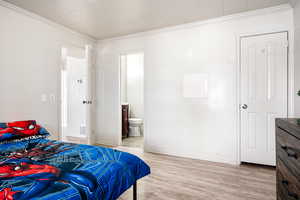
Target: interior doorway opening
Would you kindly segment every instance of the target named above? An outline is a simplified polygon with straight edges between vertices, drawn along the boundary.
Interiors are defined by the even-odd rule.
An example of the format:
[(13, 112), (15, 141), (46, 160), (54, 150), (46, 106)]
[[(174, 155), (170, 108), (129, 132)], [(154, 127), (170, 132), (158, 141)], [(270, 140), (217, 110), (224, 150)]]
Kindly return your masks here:
[(63, 47), (62, 50), (62, 57), (61, 84), (61, 117), (60, 124), (61, 128), (60, 135), (60, 139), (65, 142), (70, 142), (84, 144), (90, 144), (90, 137), (91, 133), (90, 128), (90, 104), (93, 104), (90, 100), (90, 91), (89, 52), (89, 47), (84, 48), (74, 47)]
[(121, 145), (126, 147), (141, 148), (143, 149), (144, 145), (144, 53), (140, 52), (135, 52), (137, 53), (124, 54), (120, 56), (120, 94), (121, 119), (121, 123), (122, 127), (120, 135), (122, 139)]

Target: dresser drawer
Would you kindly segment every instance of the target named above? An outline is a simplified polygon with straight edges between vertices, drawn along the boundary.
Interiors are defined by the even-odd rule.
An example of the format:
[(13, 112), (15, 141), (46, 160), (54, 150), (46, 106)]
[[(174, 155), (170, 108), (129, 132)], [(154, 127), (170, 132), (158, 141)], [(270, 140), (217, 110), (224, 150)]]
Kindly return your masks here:
[(297, 179), (289, 170), (281, 160), (282, 159), (278, 159), (277, 162), (277, 188), (278, 200), (300, 200), (300, 185), (298, 180)]
[(293, 173), (298, 179), (300, 183), (300, 140), (299, 140), (295, 137), (291, 135), (287, 132), (279, 128), (276, 129), (277, 139), (277, 148), (276, 146), (277, 155), (280, 159), (284, 161), (284, 162), (292, 173)]

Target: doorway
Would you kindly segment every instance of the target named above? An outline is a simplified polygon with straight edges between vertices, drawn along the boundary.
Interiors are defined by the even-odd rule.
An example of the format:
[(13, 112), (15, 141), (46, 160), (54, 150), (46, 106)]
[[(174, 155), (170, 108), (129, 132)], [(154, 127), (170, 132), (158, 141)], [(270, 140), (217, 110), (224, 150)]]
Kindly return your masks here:
[(240, 101), (241, 105), (240, 109), (241, 143), (241, 162), (245, 162), (259, 164), (276, 166), (275, 147), (275, 118), (286, 118), (288, 114), (288, 32), (267, 34), (245, 37), (241, 37), (241, 56), (240, 89)]
[(69, 142), (84, 144), (90, 144), (90, 106), (93, 102), (89, 100), (90, 98), (90, 91), (89, 60), (89, 48), (68, 47), (64, 47), (62, 50), (62, 56), (63, 64), (61, 72), (61, 130), (60, 137), (62, 141)]
[(122, 114), (121, 121), (122, 127), (120, 135), (122, 139), (121, 145), (126, 147), (141, 148), (143, 149), (144, 141), (144, 55), (141, 51), (136, 53), (124, 54), (120, 56), (120, 98), (120, 105)]

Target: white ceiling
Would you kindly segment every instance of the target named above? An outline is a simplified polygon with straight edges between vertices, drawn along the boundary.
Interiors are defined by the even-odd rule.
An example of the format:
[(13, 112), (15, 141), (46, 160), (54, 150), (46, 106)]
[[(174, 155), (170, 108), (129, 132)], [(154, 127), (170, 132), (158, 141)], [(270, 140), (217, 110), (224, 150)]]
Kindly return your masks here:
[(97, 39), (102, 39), (125, 35), (154, 29), (207, 19), (240, 12), (279, 5), (288, 2), (288, 0), (4, 0), (33, 12), (46, 18)]

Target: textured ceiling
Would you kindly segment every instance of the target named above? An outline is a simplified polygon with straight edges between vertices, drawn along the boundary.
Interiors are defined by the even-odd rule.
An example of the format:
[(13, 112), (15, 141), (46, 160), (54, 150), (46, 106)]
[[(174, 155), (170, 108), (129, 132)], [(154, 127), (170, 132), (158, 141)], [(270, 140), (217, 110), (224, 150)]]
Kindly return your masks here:
[(288, 2), (288, 0), (4, 0), (16, 5), (53, 21), (97, 39), (102, 39), (125, 35), (155, 29), (175, 25), (222, 16), (235, 13), (262, 8), (279, 5)]

